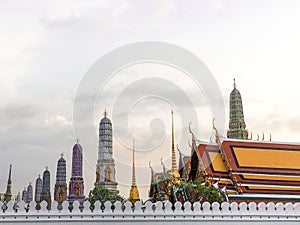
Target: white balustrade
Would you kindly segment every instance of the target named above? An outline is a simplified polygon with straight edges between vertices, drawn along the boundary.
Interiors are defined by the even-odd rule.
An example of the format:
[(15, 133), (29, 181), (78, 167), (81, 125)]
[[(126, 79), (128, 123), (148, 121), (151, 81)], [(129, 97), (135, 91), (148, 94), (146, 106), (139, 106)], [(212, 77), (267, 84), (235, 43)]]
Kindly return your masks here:
[(277, 203), (269, 202), (268, 204), (261, 202), (257, 204), (255, 202), (247, 203), (243, 202), (239, 203), (234, 202), (230, 203), (226, 202), (221, 203), (215, 202), (211, 204), (208, 201), (201, 204), (197, 202), (193, 204), (186, 202), (183, 204), (180, 202), (172, 203), (168, 201), (151, 203), (149, 200), (145, 203), (138, 201), (133, 205), (129, 200), (124, 203), (117, 201), (113, 203), (107, 201), (102, 205), (98, 200), (91, 206), (90, 202), (86, 201), (82, 203), (75, 201), (71, 205), (66, 201), (60, 204), (54, 201), (51, 205), (51, 211), (47, 207), (48, 203), (44, 201), (38, 205), (34, 202), (26, 203), (22, 201), (15, 205), (14, 201), (10, 201), (5, 204), (0, 203), (1, 208), (5, 210), (0, 210), (0, 224), (44, 224), (48, 225), (58, 223), (74, 224), (75, 225), (84, 224), (89, 224), (93, 222), (103, 222), (107, 224), (123, 223), (124, 225), (131, 224), (135, 222), (139, 224), (168, 224), (172, 225), (181, 224), (196, 224), (202, 221), (211, 221), (215, 224), (222, 224), (226, 222), (233, 224), (261, 223), (274, 225), (281, 224), (295, 224), (300, 223), (300, 203)]

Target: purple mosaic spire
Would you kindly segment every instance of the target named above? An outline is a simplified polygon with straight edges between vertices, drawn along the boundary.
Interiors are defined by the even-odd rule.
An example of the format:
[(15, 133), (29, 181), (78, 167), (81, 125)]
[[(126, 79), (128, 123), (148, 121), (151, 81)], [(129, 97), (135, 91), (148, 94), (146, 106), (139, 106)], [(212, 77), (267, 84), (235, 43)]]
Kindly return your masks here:
[(71, 205), (76, 199), (78, 202), (83, 203), (85, 197), (84, 194), (84, 181), (82, 175), (82, 155), (83, 149), (81, 145), (79, 144), (79, 140), (77, 139), (75, 144), (73, 148), (72, 165), (72, 175), (70, 179), (69, 186), (69, 193), (68, 200)]
[(79, 140), (77, 138), (76, 143), (73, 148), (72, 165), (72, 177), (82, 177), (82, 147), (79, 143)]
[(33, 188), (31, 182), (30, 182), (27, 188), (27, 197), (26, 202), (28, 203), (32, 201), (33, 199)]

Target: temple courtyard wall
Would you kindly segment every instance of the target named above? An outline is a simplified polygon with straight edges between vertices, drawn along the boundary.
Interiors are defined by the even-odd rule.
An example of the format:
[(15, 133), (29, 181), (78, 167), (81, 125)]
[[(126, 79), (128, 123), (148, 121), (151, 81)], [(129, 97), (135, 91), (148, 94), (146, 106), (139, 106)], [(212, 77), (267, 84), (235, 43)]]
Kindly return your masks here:
[(112, 202), (106, 202), (102, 208), (100, 203), (96, 201), (94, 210), (90, 210), (90, 203), (86, 201), (81, 208), (79, 202), (74, 202), (72, 211), (69, 210), (69, 203), (65, 202), (60, 206), (61, 210), (57, 210), (58, 203), (53, 201), (51, 210), (47, 210), (47, 203), (42, 201), (40, 210), (35, 209), (36, 203), (32, 202), (28, 205), (23, 202), (19, 202), (17, 211), (12, 201), (8, 203), (5, 210), (0, 210), (0, 224), (44, 224), (42, 225), (51, 224), (79, 225), (90, 224), (124, 224), (122, 225), (139, 224), (151, 225), (158, 224), (172, 225), (181, 224), (209, 224), (213, 225), (236, 224), (300, 224), (300, 203), (285, 203), (270, 203), (266, 204), (262, 202), (257, 204), (253, 202), (248, 204), (244, 202), (239, 204), (235, 203), (215, 203), (211, 204), (207, 202), (202, 204), (198, 203), (192, 204), (188, 202), (183, 205), (178, 201), (174, 206), (169, 202), (163, 202), (141, 204), (141, 202), (136, 202), (134, 208), (130, 202), (123, 204), (120, 201), (115, 203), (112, 211)]

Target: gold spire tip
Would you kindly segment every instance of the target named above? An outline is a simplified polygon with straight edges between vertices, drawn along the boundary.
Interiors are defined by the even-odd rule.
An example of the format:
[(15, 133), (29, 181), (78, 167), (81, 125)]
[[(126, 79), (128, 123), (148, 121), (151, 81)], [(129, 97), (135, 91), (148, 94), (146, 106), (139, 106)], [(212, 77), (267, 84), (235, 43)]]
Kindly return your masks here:
[(106, 108), (105, 109), (104, 114), (103, 112), (104, 117), (107, 117), (107, 113), (108, 115)]

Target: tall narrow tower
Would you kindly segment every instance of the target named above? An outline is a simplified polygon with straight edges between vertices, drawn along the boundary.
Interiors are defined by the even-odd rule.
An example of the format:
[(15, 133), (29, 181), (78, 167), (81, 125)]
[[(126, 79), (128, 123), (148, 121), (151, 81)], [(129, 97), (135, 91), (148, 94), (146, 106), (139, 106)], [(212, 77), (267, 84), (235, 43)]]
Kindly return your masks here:
[(70, 179), (69, 186), (69, 193), (68, 200), (71, 204), (76, 200), (80, 202), (82, 204), (84, 200), (85, 196), (84, 195), (84, 182), (82, 174), (82, 167), (83, 149), (81, 145), (80, 146), (79, 141), (77, 138), (76, 143), (73, 147), (72, 164), (72, 175)]
[(62, 153), (60, 158), (57, 163), (56, 180), (54, 191), (54, 200), (58, 202), (60, 204), (64, 201), (65, 201), (67, 196), (67, 192), (66, 173), (66, 161), (63, 156), (63, 153)]
[(27, 190), (25, 186), (24, 189), (22, 192), (22, 200), (25, 202), (27, 202)]
[(49, 204), (47, 204), (47, 209), (51, 210), (51, 200), (50, 183), (50, 173), (48, 169), (48, 167), (46, 167), (46, 169), (43, 174), (43, 183), (41, 197), (41, 202), (44, 201), (45, 201)]
[(31, 183), (31, 181), (27, 187), (27, 195), (26, 202), (28, 203), (32, 201), (33, 199), (33, 188)]
[(242, 100), (240, 92), (236, 89), (236, 84), (234, 78), (234, 88), (230, 94), (230, 103), (229, 101), (230, 108), (229, 129), (227, 132), (227, 136), (228, 138), (237, 139), (247, 139), (248, 137), (248, 131), (246, 130), (246, 126), (244, 118)]
[(99, 126), (99, 137), (98, 158), (96, 168), (96, 181), (94, 184), (95, 186), (99, 186), (105, 189), (118, 193), (117, 187), (117, 183), (115, 179), (115, 165), (113, 157), (113, 143), (112, 128), (112, 124), (110, 120), (107, 116), (107, 111), (105, 110), (103, 114), (104, 116), (105, 117), (101, 119)]
[(7, 183), (7, 187), (6, 191), (4, 195), (4, 201), (8, 202), (9, 201), (12, 199), (12, 195), (11, 186), (12, 183), (11, 178), (12, 166), (10, 163), (9, 174), (9, 175)]
[(41, 201), (41, 195), (43, 186), (43, 182), (41, 178), (40, 179), (40, 175), (39, 174), (37, 180), (36, 178), (35, 191), (35, 200), (38, 205)]
[(172, 117), (172, 146), (171, 144), (172, 152), (172, 164), (171, 175), (172, 175), (177, 178), (181, 177), (180, 176), (176, 163), (176, 155), (175, 148), (174, 131), (174, 121), (173, 110), (171, 111)]
[(133, 145), (132, 162), (132, 183), (130, 191), (129, 200), (135, 202), (140, 200), (139, 193), (136, 182), (135, 164), (135, 144), (133, 139)]

